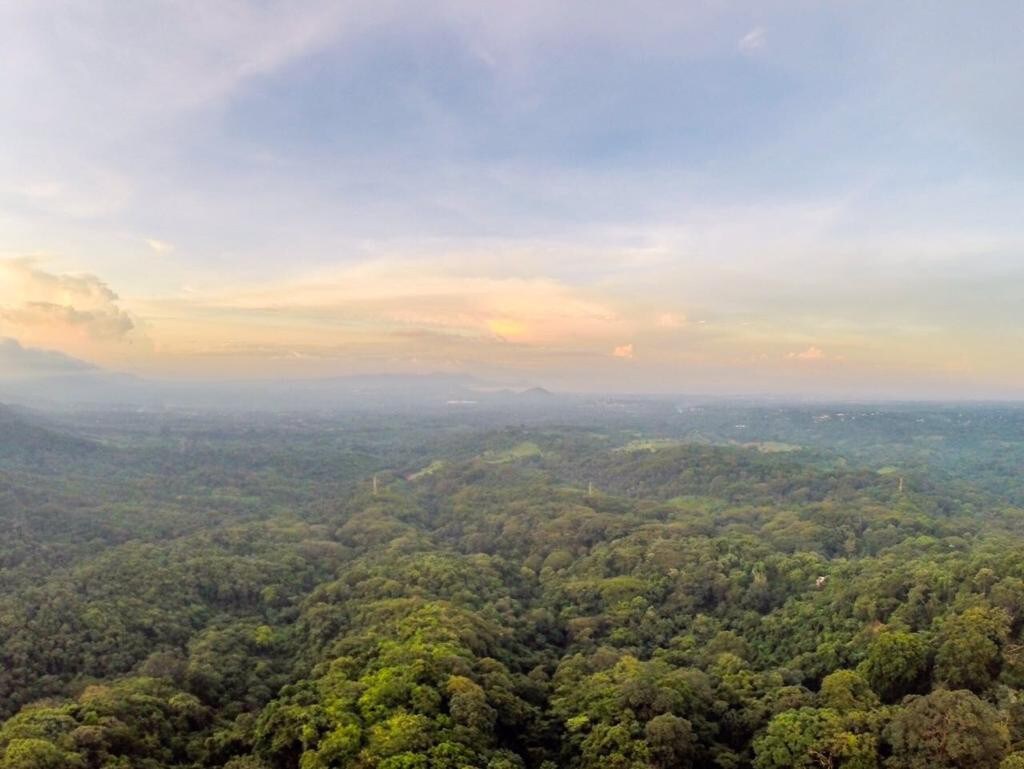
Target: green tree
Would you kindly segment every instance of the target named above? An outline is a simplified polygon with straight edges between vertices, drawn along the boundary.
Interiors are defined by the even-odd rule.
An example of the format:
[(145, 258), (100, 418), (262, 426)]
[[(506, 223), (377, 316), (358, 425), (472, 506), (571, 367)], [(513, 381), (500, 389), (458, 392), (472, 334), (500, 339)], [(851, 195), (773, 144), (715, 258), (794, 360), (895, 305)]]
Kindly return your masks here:
[(653, 766), (659, 769), (668, 769), (689, 764), (695, 752), (696, 742), (691, 723), (686, 719), (669, 713), (665, 713), (654, 717), (644, 726), (644, 741), (647, 745)]
[(830, 674), (823, 679), (819, 693), (819, 698), (823, 707), (833, 709), (840, 712), (855, 710), (869, 710), (878, 706), (878, 699), (868, 684), (860, 674), (850, 670), (840, 670)]
[(801, 708), (782, 713), (772, 719), (764, 733), (754, 741), (754, 766), (758, 769), (870, 769), (878, 765), (875, 734), (851, 731), (848, 724), (839, 713), (830, 709)]
[(877, 635), (870, 644), (866, 658), (859, 669), (874, 691), (886, 702), (895, 702), (907, 694), (918, 693), (927, 682), (929, 646), (926, 640), (920, 635), (901, 630), (886, 630)]
[(0, 765), (4, 769), (72, 769), (84, 766), (81, 755), (63, 750), (53, 743), (46, 740), (35, 738), (13, 739), (4, 750)]
[(1009, 746), (1008, 730), (997, 710), (966, 690), (953, 691), (941, 689), (928, 695), (916, 697), (897, 713), (888, 730), (888, 736), (893, 752), (889, 763), (892, 769), (997, 769)]
[(965, 688), (977, 692), (988, 690), (1002, 668), (1002, 647), (1006, 642), (1009, 631), (1009, 617), (1005, 610), (986, 607), (972, 607), (962, 613), (949, 617), (942, 623), (938, 638), (939, 645), (936, 657), (936, 678), (950, 688), (955, 689)]

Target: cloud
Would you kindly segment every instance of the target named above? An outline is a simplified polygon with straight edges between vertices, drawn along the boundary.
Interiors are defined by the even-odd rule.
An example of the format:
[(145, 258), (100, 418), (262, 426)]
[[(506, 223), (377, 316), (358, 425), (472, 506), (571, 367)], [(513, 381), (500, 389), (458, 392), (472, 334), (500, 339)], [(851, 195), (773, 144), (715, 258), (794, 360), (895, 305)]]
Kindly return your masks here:
[(209, 295), (183, 301), (179, 306), (190, 313), (194, 310), (222, 318), (285, 319), (352, 332), (372, 330), (395, 331), (421, 330), (457, 336), (504, 340), (525, 345), (555, 345), (568, 340), (603, 340), (621, 331), (622, 320), (614, 307), (600, 297), (551, 278), (497, 277), (454, 275), (443, 263), (390, 260), (373, 261), (317, 275), (309, 279), (244, 288), (225, 295)]
[[(603, 360), (619, 338), (633, 333), (634, 324), (619, 305), (598, 289), (574, 286), (553, 278), (485, 275), (470, 263), (431, 258), (414, 260), (388, 258), (312, 273), (303, 278), (231, 287), (204, 285), (176, 298), (132, 299), (132, 311), (146, 320), (146, 330), (156, 355), (148, 360), (167, 372), (185, 370), (208, 373), (272, 371), (275, 361), (286, 361), (291, 374), (325, 375), (354, 372), (420, 370), (541, 370), (556, 361)], [(288, 355), (289, 351), (302, 351), (302, 357)]]
[(122, 340), (136, 327), (130, 315), (119, 306), (117, 294), (103, 281), (92, 275), (61, 274), (48, 272), (37, 266), (33, 259), (0, 260), (0, 330), (12, 331), (20, 338), (59, 347), (77, 337), (83, 336), (91, 340), (110, 341)]
[(812, 345), (800, 352), (790, 352), (786, 357), (790, 359), (804, 361), (819, 361), (824, 360), (828, 357), (822, 349)]
[(505, 340), (514, 339), (521, 336), (527, 332), (527, 326), (522, 322), (518, 320), (509, 318), (495, 318), (487, 322), (488, 328), (498, 337)]
[[(249, 78), (272, 73), (300, 56), (315, 51), (342, 33), (353, 34), (382, 16), (367, 2), (361, 13), (354, 13), (351, 4), (314, 0), (298, 5), (281, 0), (254, 2), (231, 0), (216, 4), (176, 3), (156, 5), (144, 14), (118, 13), (118, 3), (101, 0), (68, 11), (63, 24), (53, 24), (50, 12), (42, 6), (20, 5), (5, 16), (7, 34), (0, 33), (0, 38), (12, 44), (12, 77), (20, 76), (23, 82), (17, 95), (26, 96), (33, 87), (46, 85), (52, 91), (24, 104), (33, 118), (49, 114), (56, 107), (72, 108), (78, 118), (89, 116), (101, 121), (102, 128), (115, 127), (120, 134), (202, 104), (225, 96)], [(120, 69), (128, 61), (132, 77), (125, 76)]]
[[(361, 0), (244, 0), (135, 4), (96, 0), (53, 12), (48, 3), (0, 3), (0, 148), (0, 227), (9, 253), (74, 251), (73, 269), (95, 269), (128, 299), (80, 293), (71, 280), (7, 292), (8, 273), (0, 271), (0, 334), (90, 357), (95, 348), (126, 350), (144, 317), (168, 372), (186, 355), (207, 353), (228, 371), (234, 351), (270, 358), (292, 351), (312, 359), (419, 357), (427, 369), (440, 360), (538, 361), (584, 372), (618, 370), (659, 385), (764, 349), (775, 367), (796, 377), (871, 364), (890, 372), (925, 366), (959, 351), (993, 377), (1024, 382), (1019, 310), (1024, 300), (1018, 174), (1020, 109), (999, 74), (1024, 72), (1015, 36), (1024, 5), (992, 36), (990, 16), (968, 10), (928, 15), (884, 5), (862, 16), (822, 4), (762, 7), (723, 3), (658, 3), (658, 13), (631, 15), (615, 4), (524, 2), (501, 5), (458, 0), (419, 5)], [(395, 253), (407, 261), (297, 279), (297, 273)], [(609, 352), (626, 339), (643, 352), (635, 365), (622, 365)], [(436, 254), (472, 251), (474, 260), (441, 269)], [(141, 295), (183, 298), (142, 312)], [(805, 355), (809, 339), (829, 351), (819, 365)], [(850, 366), (833, 366), (834, 350), (854, 351)], [(754, 381), (746, 369), (732, 381)]]
[(59, 352), (22, 346), (16, 339), (0, 337), (0, 378), (22, 377), (26, 376), (66, 374), (94, 370), (95, 366)]
[(747, 55), (752, 55), (764, 49), (767, 44), (767, 36), (765, 30), (760, 27), (755, 27), (745, 34), (738, 42), (737, 47), (740, 53)]
[(632, 343), (620, 345), (615, 347), (612, 352), (613, 357), (628, 359), (632, 359), (634, 356), (634, 347)]
[(115, 309), (79, 310), (72, 306), (45, 302), (30, 302), (12, 309), (0, 309), (0, 317), (16, 326), (28, 327), (81, 328), (95, 339), (115, 339), (123, 337), (133, 329), (135, 324), (125, 312)]
[(152, 250), (159, 254), (163, 254), (172, 252), (176, 246), (168, 242), (157, 239), (148, 238), (144, 241)]
[[(126, 11), (110, 0), (67, 7), (58, 24), (45, 4), (15, 4), (0, 8), (0, 46), (5, 52), (5, 69), (0, 75), (0, 111), (10, 118), (0, 129), (0, 141), (10, 152), (0, 154), (0, 195), (39, 213), (75, 219), (96, 219), (120, 213), (136, 205), (149, 205), (156, 186), (137, 169), (158, 161), (168, 141), (199, 115), (217, 110), (246, 83), (267, 75), (345, 35), (358, 35), (362, 27), (382, 16), (369, 2), (361, 13), (353, 13), (352, 4), (318, 0), (304, 2), (228, 0), (218, 3), (157, 3), (144, 12)], [(162, 174), (161, 187), (171, 174)]]
[(687, 322), (687, 317), (681, 314), (666, 312), (659, 315), (656, 320), (656, 327), (664, 329), (676, 329), (685, 326)]

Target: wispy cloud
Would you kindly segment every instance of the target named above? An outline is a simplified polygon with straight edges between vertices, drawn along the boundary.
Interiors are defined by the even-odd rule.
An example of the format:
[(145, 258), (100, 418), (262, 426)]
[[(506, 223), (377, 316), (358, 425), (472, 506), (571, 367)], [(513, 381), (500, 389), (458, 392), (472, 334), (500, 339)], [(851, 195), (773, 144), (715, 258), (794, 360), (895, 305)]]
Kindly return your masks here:
[(752, 55), (764, 49), (767, 45), (768, 40), (766, 32), (762, 27), (755, 27), (742, 36), (737, 44), (738, 50), (745, 55)]
[(375, 260), (340, 269), (320, 271), (306, 279), (245, 286), (226, 294), (210, 296), (210, 301), (225, 310), (274, 312), (287, 307), (292, 311), (327, 318), (361, 320), (365, 315), (378, 322), (490, 334), (494, 323), (517, 323), (517, 327), (504, 329), (522, 339), (540, 343), (567, 333), (584, 337), (612, 326), (620, 321), (614, 309), (586, 291), (548, 277), (462, 276), (443, 264), (427, 260), (418, 262), (389, 259)]
[(354, 14), (352, 5), (318, 0), (297, 4), (272, 0), (258, 3), (234, 0), (214, 4), (187, 2), (154, 5), (143, 14), (125, 10), (106, 0), (62, 9), (56, 14), (48, 4), (9, 4), (0, 13), (0, 46), (5, 52), (4, 74), (0, 74), (0, 109), (7, 117), (0, 129), (0, 139), (11, 151), (0, 154), (0, 191), (37, 211), (73, 218), (93, 219), (125, 212), (152, 183), (140, 169), (147, 165), (151, 170), (176, 139), (195, 130), (183, 127), (217, 109), (250, 79), (269, 76), (297, 58), (312, 53), (341, 35), (354, 33), (380, 15), (367, 6)]
[(669, 312), (658, 314), (656, 321), (656, 327), (664, 329), (678, 329), (684, 327), (687, 322), (687, 318), (684, 314)]
[(150, 249), (159, 254), (166, 254), (172, 252), (175, 248), (174, 244), (154, 238), (148, 238), (144, 241)]
[(786, 355), (788, 359), (801, 361), (821, 361), (826, 359), (826, 353), (820, 348), (812, 345), (802, 351), (796, 352), (791, 352)]

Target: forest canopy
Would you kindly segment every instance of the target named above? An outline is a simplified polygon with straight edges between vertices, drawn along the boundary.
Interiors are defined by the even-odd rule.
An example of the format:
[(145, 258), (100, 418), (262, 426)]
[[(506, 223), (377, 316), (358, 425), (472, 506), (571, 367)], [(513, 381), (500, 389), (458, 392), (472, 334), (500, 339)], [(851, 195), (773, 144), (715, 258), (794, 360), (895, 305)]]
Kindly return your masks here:
[(0, 769), (202, 768), (253, 769), (676, 769), (1019, 769), (1024, 756), (1024, 410), (993, 406), (690, 406), (647, 402), (482, 413), (249, 415), (162, 411), (42, 413), (0, 410)]

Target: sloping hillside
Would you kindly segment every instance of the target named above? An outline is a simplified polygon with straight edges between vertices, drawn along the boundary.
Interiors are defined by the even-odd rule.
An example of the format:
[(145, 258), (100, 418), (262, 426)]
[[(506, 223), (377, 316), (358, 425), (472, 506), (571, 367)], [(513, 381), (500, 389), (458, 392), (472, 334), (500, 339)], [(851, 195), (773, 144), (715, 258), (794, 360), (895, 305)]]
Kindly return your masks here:
[(0, 463), (7, 465), (26, 465), (34, 469), (44, 469), (55, 461), (80, 459), (96, 452), (101, 447), (97, 443), (62, 431), (50, 425), (45, 420), (0, 404)]

